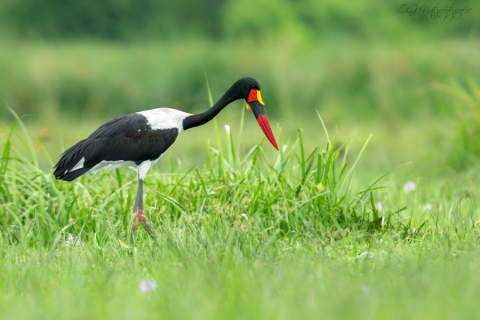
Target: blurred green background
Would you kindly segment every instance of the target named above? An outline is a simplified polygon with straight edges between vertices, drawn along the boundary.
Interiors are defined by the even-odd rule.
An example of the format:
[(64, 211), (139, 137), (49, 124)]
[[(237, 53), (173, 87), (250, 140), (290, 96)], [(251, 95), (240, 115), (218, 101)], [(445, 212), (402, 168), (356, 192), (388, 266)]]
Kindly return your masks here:
[[(0, 0), (0, 150), (8, 150), (7, 137), (14, 119), (8, 108), (22, 115), (45, 176), (12, 151), (12, 161), (0, 160), (0, 201), (0, 213), (5, 212), (0, 222), (0, 318), (15, 319), (96, 318), (163, 318), (254, 319), (355, 318), (478, 319), (479, 232), (480, 136), (480, 2), (471, 0), (409, 2), (400, 1), (292, 0)], [(150, 173), (145, 188), (147, 215), (161, 235), (158, 249), (145, 240), (146, 232), (138, 231), (133, 257), (126, 252), (127, 225), (136, 185), (134, 175), (101, 174), (79, 179), (74, 183), (54, 182), (50, 172), (64, 149), (85, 138), (103, 122), (125, 114), (153, 108), (168, 107), (194, 113), (209, 108), (206, 75), (215, 101), (240, 77), (253, 76), (260, 82), (267, 113), (279, 145), (293, 146), (302, 125), (306, 156), (327, 142), (317, 111), (321, 114), (331, 137), (336, 134), (337, 147), (357, 135), (347, 156), (348, 170), (342, 171), (343, 153), (339, 157), (327, 183), (313, 183), (312, 166), (301, 176), (307, 161), (266, 161), (283, 166), (278, 176), (264, 163), (241, 165), (223, 182), (213, 169), (203, 170), (208, 158), (207, 143), (217, 149), (217, 141), (213, 122), (184, 133)], [(231, 126), (238, 157), (265, 138), (250, 111), (245, 110), (245, 102), (237, 101), (217, 116), (224, 150), (228, 150), (224, 125)], [(420, 6), (444, 8), (453, 5), (453, 9), (470, 8), (470, 12), (454, 20), (433, 17)], [(151, 278), (158, 280), (158, 290), (146, 296), (137, 290), (138, 281)], [(349, 171), (369, 134), (374, 134), (349, 183)], [(404, 162), (411, 162), (373, 186), (378, 177)], [(266, 142), (262, 149), (274, 160), (275, 150)], [(401, 13), (406, 5), (418, 7), (416, 14)], [(15, 135), (13, 149), (22, 151), (22, 140)], [(344, 173), (340, 187), (330, 178)], [(240, 134), (240, 118), (245, 111), (244, 128)], [(15, 133), (27, 138), (19, 124)], [(355, 193), (368, 188), (374, 193)], [(404, 189), (413, 183), (415, 190)]]
[[(434, 18), (420, 7), (414, 15), (405, 14), (404, 1), (362, 1), (232, 0), (182, 1), (144, 0), (135, 1), (119, 0), (96, 1), (92, 0), (3, 0), (0, 4), (0, 111), (3, 125), (12, 122), (7, 106), (25, 117), (32, 136), (42, 142), (55, 161), (61, 150), (84, 138), (100, 124), (111, 118), (137, 111), (161, 107), (170, 107), (189, 112), (200, 112), (209, 107), (205, 76), (207, 74), (214, 99), (218, 99), (230, 85), (240, 77), (253, 76), (261, 83), (268, 114), (277, 135), (281, 126), (283, 144), (296, 140), (298, 124), (302, 125), (308, 145), (316, 145), (325, 138), (315, 110), (321, 113), (327, 125), (343, 141), (357, 133), (358, 148), (371, 132), (375, 135), (363, 168), (380, 172), (406, 161), (415, 161), (409, 170), (426, 175), (466, 172), (477, 165), (480, 143), (476, 141), (480, 119), (479, 107), (480, 95), (480, 8), (475, 1), (456, 1), (453, 9), (471, 8), (470, 12), (456, 19)], [(209, 124), (181, 138), (169, 154), (189, 164), (204, 164), (206, 140), (215, 140), (213, 126)], [(217, 117), (221, 126), (229, 124), (237, 135), (243, 103), (236, 102)], [(248, 147), (259, 142), (263, 135), (251, 115), (247, 114), (242, 142)], [(407, 4), (439, 8), (450, 7), (452, 3), (431, 1)], [(45, 159), (44, 166), (47, 170), (50, 164)]]

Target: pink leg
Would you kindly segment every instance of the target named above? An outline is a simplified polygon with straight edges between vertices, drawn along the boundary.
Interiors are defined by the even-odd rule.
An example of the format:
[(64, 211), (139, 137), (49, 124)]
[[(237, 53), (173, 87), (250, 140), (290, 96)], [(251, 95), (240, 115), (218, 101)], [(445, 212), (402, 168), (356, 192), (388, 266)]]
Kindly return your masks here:
[(138, 210), (137, 214), (135, 215), (132, 227), (132, 234), (135, 230), (138, 222), (136, 221), (140, 221), (143, 225), (146, 225), (147, 224), (147, 220), (143, 210)]
[(153, 240), (155, 240), (155, 236), (152, 230), (147, 222), (147, 219), (145, 215), (143, 210), (138, 210), (134, 218), (134, 220), (132, 226), (132, 242), (133, 240), (133, 234), (136, 228), (138, 221), (143, 224), (144, 227), (147, 231)]
[(135, 202), (133, 211), (135, 214), (134, 220), (132, 225), (131, 240), (133, 246), (133, 235), (138, 223), (138, 221), (141, 222), (153, 240), (155, 240), (155, 236), (152, 229), (150, 227), (147, 222), (146, 216), (145, 216), (143, 208), (143, 181), (139, 176), (139, 182), (136, 199)]

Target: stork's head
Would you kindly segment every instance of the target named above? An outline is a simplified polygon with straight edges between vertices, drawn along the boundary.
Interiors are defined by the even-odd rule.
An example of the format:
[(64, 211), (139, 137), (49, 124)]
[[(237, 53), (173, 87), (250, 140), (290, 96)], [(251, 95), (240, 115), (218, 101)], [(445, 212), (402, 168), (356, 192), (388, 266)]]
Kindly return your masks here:
[(260, 91), (260, 85), (256, 79), (250, 77), (246, 77), (239, 80), (232, 86), (238, 95), (237, 98), (240, 99), (244, 98), (246, 102), (246, 107), (249, 111), (251, 109), (256, 118), (258, 123), (265, 135), (275, 148), (278, 150), (278, 147), (273, 134), (267, 117), (265, 111), (265, 104), (262, 99)]

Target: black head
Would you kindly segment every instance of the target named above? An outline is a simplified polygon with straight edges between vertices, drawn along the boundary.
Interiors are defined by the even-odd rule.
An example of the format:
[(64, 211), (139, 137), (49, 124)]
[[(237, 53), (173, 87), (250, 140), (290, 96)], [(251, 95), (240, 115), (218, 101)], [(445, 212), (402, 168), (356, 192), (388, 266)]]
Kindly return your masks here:
[(247, 100), (251, 90), (253, 89), (260, 90), (260, 85), (257, 80), (251, 77), (244, 77), (235, 82), (229, 90), (230, 91), (232, 95), (234, 95), (236, 99), (243, 99)]

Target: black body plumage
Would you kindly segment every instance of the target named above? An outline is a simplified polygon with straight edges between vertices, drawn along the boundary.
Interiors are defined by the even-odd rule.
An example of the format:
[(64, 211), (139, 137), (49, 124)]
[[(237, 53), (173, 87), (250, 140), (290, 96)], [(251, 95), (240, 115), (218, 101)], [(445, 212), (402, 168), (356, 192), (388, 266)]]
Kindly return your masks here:
[[(140, 165), (143, 161), (150, 160), (157, 160), (174, 143), (178, 136), (179, 132), (178, 128), (154, 129), (149, 125), (146, 117), (138, 113), (134, 113), (116, 118), (107, 122), (101, 126), (86, 139), (79, 142), (65, 152), (54, 168), (54, 174), (57, 179), (71, 181), (92, 170), (95, 166), (103, 161), (133, 161), (136, 165)], [(84, 157), (83, 168), (72, 170)]]

